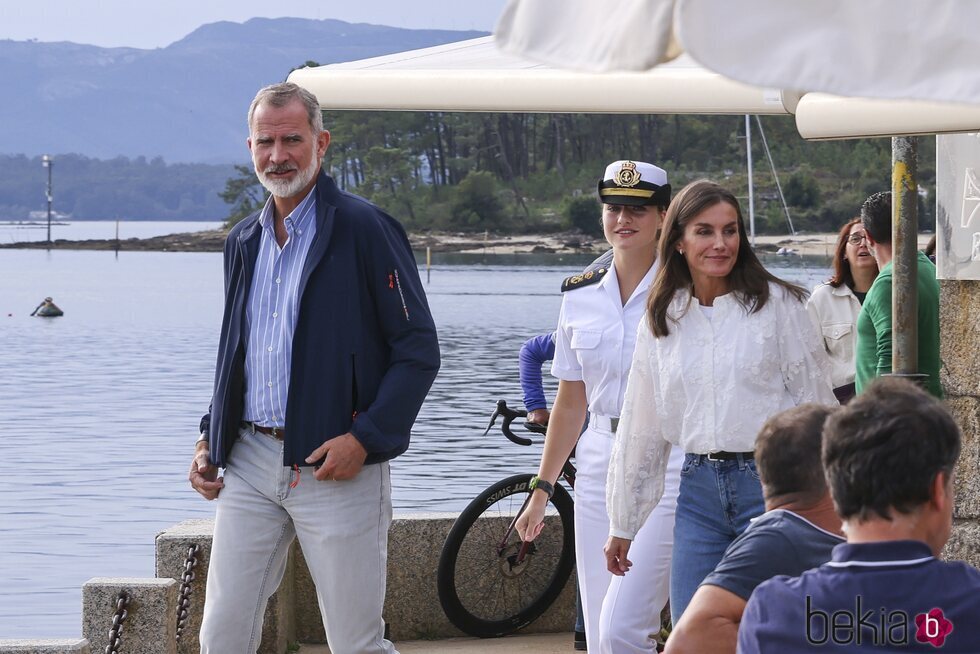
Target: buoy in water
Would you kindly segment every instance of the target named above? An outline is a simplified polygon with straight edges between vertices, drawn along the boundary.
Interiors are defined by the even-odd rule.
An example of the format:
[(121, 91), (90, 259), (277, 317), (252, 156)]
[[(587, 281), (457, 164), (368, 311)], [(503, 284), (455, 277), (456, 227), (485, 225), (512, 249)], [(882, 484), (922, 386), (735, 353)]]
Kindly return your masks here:
[(31, 314), (31, 316), (42, 317), (59, 317), (64, 315), (63, 311), (54, 303), (51, 297), (46, 297), (35, 309)]

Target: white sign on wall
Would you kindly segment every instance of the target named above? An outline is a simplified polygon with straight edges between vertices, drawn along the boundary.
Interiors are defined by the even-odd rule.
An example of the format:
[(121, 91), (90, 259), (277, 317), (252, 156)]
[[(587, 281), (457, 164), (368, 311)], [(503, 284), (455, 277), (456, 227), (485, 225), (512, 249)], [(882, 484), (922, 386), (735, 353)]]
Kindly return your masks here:
[(944, 279), (967, 280), (980, 280), (980, 133), (937, 136), (937, 277)]

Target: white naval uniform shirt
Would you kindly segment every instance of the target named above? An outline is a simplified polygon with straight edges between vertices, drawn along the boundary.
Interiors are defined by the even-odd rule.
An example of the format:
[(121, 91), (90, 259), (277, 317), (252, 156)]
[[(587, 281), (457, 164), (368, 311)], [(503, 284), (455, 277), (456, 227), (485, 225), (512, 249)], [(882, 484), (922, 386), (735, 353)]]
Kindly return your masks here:
[(678, 291), (668, 307), (668, 336), (656, 339), (646, 323), (640, 325), (624, 407), (610, 461), (607, 498), (611, 535), (631, 539), (661, 498), (670, 447), (678, 444), (686, 453), (705, 454), (717, 451), (745, 452), (753, 450), (757, 432), (769, 417), (785, 409), (807, 402), (837, 405), (831, 384), (829, 360), (802, 303), (782, 287), (771, 283), (769, 300), (759, 312), (748, 313), (731, 293), (715, 298), (709, 320), (688, 291)]
[(555, 354), (552, 365), (552, 374), (560, 380), (584, 382), (589, 410), (595, 415), (619, 418), (637, 336), (637, 325), (645, 319), (647, 295), (659, 265), (656, 261), (647, 272), (624, 306), (621, 300), (615, 265), (611, 264), (605, 276), (597, 283), (564, 293), (555, 339)]

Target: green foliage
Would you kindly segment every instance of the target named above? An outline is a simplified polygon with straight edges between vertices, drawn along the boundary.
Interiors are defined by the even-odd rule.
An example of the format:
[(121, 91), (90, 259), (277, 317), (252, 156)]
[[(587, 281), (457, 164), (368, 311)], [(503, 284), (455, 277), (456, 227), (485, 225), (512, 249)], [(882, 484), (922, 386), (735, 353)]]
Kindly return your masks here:
[(417, 225), (415, 206), (421, 202), (420, 194), (415, 192), (419, 184), (418, 180), (413, 178), (409, 158), (402, 149), (394, 148), (371, 147), (365, 155), (365, 174), (362, 185), (358, 187), (358, 191), (365, 194), (376, 204), (394, 215), (398, 216), (408, 227)]
[(808, 170), (802, 169), (792, 173), (783, 190), (786, 202), (792, 207), (811, 208), (818, 205), (820, 198), (820, 192), (818, 184), (816, 180)]
[[(626, 157), (653, 162), (666, 169), (676, 192), (688, 182), (703, 178), (718, 180), (746, 200), (744, 119), (734, 116), (694, 116), (442, 113), (428, 112), (330, 112), (325, 119), (334, 141), (326, 157), (329, 168), (342, 185), (381, 204), (414, 228), (474, 229), (503, 228), (522, 231), (570, 224), (568, 197), (575, 191), (590, 193), (608, 162)], [(872, 191), (887, 187), (890, 176), (890, 139), (808, 142), (799, 137), (792, 117), (766, 116), (762, 120), (774, 162), (791, 205), (792, 217), (808, 230), (835, 231)], [(755, 198), (760, 232), (787, 233), (788, 227), (755, 123)], [(468, 205), (472, 198), (460, 199), (457, 187), (471, 170), (492, 175), (499, 189), (493, 194), (505, 216), (490, 208), (488, 221)], [(919, 185), (932, 189), (935, 173), (930, 162), (932, 139), (923, 139)], [(476, 190), (463, 188), (464, 197)], [(373, 148), (387, 152), (383, 157)]]
[[(666, 169), (675, 193), (691, 180), (713, 178), (735, 192), (748, 214), (744, 119), (739, 116), (358, 112), (325, 112), (324, 120), (333, 137), (323, 163), (340, 187), (375, 202), (411, 229), (542, 231), (573, 225), (598, 234), (598, 209), (587, 209), (597, 180), (610, 161), (627, 158), (652, 162)], [(98, 161), (75, 155), (57, 156), (54, 172), (55, 209), (79, 218), (176, 220), (205, 219), (240, 218), (259, 206), (265, 197), (247, 166), (166, 165), (162, 160), (141, 158)], [(761, 121), (797, 229), (834, 231), (856, 212), (870, 193), (890, 187), (890, 140), (886, 138), (812, 142), (801, 140), (792, 117), (764, 116)], [(43, 209), (45, 173), (39, 159), (20, 156), (0, 156), (0, 218), (24, 219), (30, 210)], [(787, 233), (789, 227), (753, 120), (755, 211), (758, 232)], [(923, 137), (920, 141), (919, 185), (927, 193), (919, 218), (927, 225), (934, 222), (935, 140)], [(571, 201), (577, 191), (584, 197)]]
[(604, 235), (601, 222), (602, 210), (600, 205), (591, 194), (570, 198), (564, 203), (563, 210), (567, 226), (572, 229), (578, 229), (586, 235), (600, 237)]
[(218, 194), (221, 199), (231, 206), (231, 211), (226, 220), (226, 226), (229, 228), (263, 206), (269, 194), (260, 184), (253, 167), (245, 165), (235, 165), (237, 175), (227, 180), (223, 191)]
[(499, 229), (504, 221), (503, 205), (500, 198), (500, 194), (496, 178), (491, 173), (483, 171), (475, 171), (468, 174), (456, 188), (455, 200), (452, 205), (452, 215), (457, 227), (464, 229)]
[[(53, 180), (54, 210), (70, 215), (73, 220), (223, 220), (227, 214), (227, 208), (218, 195), (228, 177), (236, 171), (231, 164), (214, 165), (198, 164), (166, 164), (162, 158), (122, 157), (106, 160), (94, 159), (76, 154), (54, 155)], [(0, 220), (26, 220), (30, 211), (44, 209), (47, 174), (39, 156), (30, 158), (23, 155), (0, 155)]]
[(319, 67), (321, 64), (313, 60), (306, 60), (302, 65), (293, 67), (290, 69), (283, 81), (287, 81), (289, 76), (293, 71), (298, 70), (305, 68), (312, 68)]

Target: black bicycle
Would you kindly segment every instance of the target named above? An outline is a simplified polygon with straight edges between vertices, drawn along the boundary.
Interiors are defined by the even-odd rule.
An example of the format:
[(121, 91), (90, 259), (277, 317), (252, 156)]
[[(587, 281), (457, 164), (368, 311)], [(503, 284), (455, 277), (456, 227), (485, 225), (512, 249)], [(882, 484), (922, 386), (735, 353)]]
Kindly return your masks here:
[[(546, 611), (560, 594), (568, 580), (575, 562), (574, 551), (573, 501), (565, 487), (557, 483), (546, 510), (544, 531), (532, 542), (522, 542), (515, 528), (516, 521), (530, 498), (529, 484), (533, 474), (519, 474), (501, 480), (480, 493), (462, 512), (453, 524), (442, 550), (438, 568), (438, 591), (441, 604), (450, 622), (467, 634), (479, 637), (497, 637), (509, 634), (528, 625)], [(526, 417), (526, 411), (509, 408), (504, 400), (499, 400), (484, 435), (490, 432), (498, 417), (502, 417), (501, 430), (508, 439), (518, 445), (530, 446), (533, 440), (513, 434), (511, 424), (517, 418)], [(561, 476), (570, 487), (574, 487), (575, 467), (566, 461)], [(525, 422), (527, 430), (543, 434), (544, 427)]]

